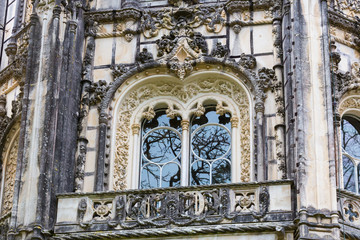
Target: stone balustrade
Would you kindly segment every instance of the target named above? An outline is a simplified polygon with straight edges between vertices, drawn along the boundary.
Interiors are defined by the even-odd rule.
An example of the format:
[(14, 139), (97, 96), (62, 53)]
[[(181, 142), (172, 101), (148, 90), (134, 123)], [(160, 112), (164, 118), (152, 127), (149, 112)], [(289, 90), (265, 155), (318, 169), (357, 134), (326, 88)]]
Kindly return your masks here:
[(292, 220), (291, 181), (273, 181), (275, 182), (225, 184), (217, 185), (138, 190), (131, 190), (114, 192), (94, 193), (85, 194), (81, 193), (58, 195), (58, 212), (55, 232), (60, 233), (85, 231), (112, 230), (120, 229), (124, 230), (137, 229), (162, 228), (176, 226), (193, 226), (251, 222), (288, 221)]

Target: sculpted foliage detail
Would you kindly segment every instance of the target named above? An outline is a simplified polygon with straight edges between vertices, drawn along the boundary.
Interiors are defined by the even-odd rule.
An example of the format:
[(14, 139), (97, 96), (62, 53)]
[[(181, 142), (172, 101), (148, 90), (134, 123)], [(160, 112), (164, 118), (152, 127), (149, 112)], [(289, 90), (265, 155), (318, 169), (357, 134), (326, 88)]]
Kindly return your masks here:
[(13, 141), (12, 145), (7, 148), (8, 152), (9, 153), (4, 152), (3, 157), (3, 163), (6, 164), (5, 169), (5, 174), (4, 183), (4, 187), (3, 191), (1, 215), (5, 215), (10, 212), (12, 208), (12, 204), (14, 187), (17, 161), (18, 145), (19, 136), (17, 136)]

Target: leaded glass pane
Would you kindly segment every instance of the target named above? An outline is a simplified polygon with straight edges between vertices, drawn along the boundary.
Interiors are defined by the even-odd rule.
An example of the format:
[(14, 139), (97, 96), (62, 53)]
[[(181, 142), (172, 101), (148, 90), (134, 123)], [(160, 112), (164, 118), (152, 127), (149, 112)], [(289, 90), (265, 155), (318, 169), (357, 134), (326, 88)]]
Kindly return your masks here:
[(146, 134), (144, 138), (142, 147), (144, 159), (145, 161), (149, 161), (157, 163), (164, 163), (175, 160), (180, 155), (181, 143), (180, 135), (172, 129), (168, 128), (159, 128), (151, 131)]
[(354, 192), (356, 191), (355, 188), (355, 179), (354, 175), (355, 171), (354, 170), (354, 164), (351, 160), (350, 158), (349, 158), (345, 155), (343, 155), (343, 173), (344, 189)]
[(231, 135), (230, 114), (225, 114), (221, 116), (217, 114), (214, 107), (207, 107), (205, 114), (199, 117), (194, 117), (191, 122), (191, 158), (190, 156), (191, 168), (190, 181), (191, 185), (203, 185), (217, 183), (226, 183), (231, 182)]
[(231, 164), (228, 160), (224, 159), (219, 159), (221, 160), (214, 161), (214, 163), (212, 165), (212, 183), (215, 184), (226, 183), (230, 183), (231, 181)]
[(168, 187), (179, 186), (180, 184), (181, 168), (181, 119), (178, 117), (171, 119), (167, 117), (164, 110), (156, 111), (155, 117), (151, 120), (144, 120), (142, 127), (141, 156), (140, 188)]
[(141, 179), (140, 186), (142, 189), (155, 188), (160, 187), (159, 181), (160, 177), (160, 167), (155, 164), (147, 164), (143, 166), (141, 172)]
[(180, 169), (181, 169), (179, 165), (175, 163), (171, 163), (164, 165), (164, 166), (162, 170), (162, 187), (173, 187), (180, 186), (180, 178), (181, 174)]
[(210, 164), (206, 161), (199, 160), (199, 161), (194, 162), (191, 167), (191, 185), (206, 185), (211, 184), (210, 179)]
[(346, 153), (353, 157), (358, 158), (360, 158), (360, 135), (358, 129), (355, 127), (357, 122), (355, 119), (349, 118), (344, 119), (343, 117), (341, 126), (342, 134), (342, 146)]

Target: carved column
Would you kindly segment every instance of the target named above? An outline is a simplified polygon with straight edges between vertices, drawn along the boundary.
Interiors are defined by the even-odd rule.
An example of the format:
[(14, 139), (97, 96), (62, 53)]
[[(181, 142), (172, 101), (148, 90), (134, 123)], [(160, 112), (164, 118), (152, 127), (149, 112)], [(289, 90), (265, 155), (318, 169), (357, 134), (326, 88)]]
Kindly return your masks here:
[(255, 103), (256, 121), (256, 136), (257, 134), (256, 141), (256, 149), (257, 169), (257, 181), (262, 181), (266, 180), (266, 168), (264, 150), (265, 146), (264, 128), (263, 130), (264, 122), (264, 105), (263, 101), (259, 101)]
[(181, 186), (188, 186), (189, 176), (190, 163), (189, 158), (190, 150), (191, 146), (189, 142), (190, 141), (189, 136), (189, 121), (187, 120), (183, 120), (181, 121), (182, 131), (182, 143), (181, 164)]
[[(141, 153), (140, 133), (140, 130), (141, 128), (139, 124), (133, 124), (131, 128), (132, 128), (133, 140), (133, 151), (132, 149), (133, 157), (132, 165), (133, 165), (132, 171), (131, 188), (133, 189), (137, 189), (139, 185), (139, 175), (140, 171), (139, 171), (141, 163), (139, 157)], [(111, 189), (113, 188), (111, 187), (110, 187)]]
[(240, 182), (240, 175), (241, 169), (233, 164), (238, 158), (239, 160), (239, 152), (237, 147), (239, 144), (235, 138), (238, 136), (238, 132), (239, 118), (235, 116), (231, 118), (231, 125), (232, 139), (232, 143), (237, 143), (237, 145), (232, 144), (232, 150), (231, 154), (232, 158), (232, 165), (231, 170), (232, 170), (231, 174), (232, 178), (232, 182)]
[(285, 116), (283, 86), (283, 67), (282, 60), (283, 56), (282, 37), (282, 22), (281, 18), (282, 14), (282, 5), (278, 1), (273, 8), (273, 30), (274, 52), (274, 69), (276, 78), (276, 82), (272, 86), (275, 93), (276, 99), (276, 110), (277, 108), (276, 117), (275, 133), (277, 169), (278, 174), (277, 179), (287, 179), (287, 171), (285, 159), (285, 127), (284, 120)]
[(98, 151), (98, 155), (96, 169), (96, 180), (94, 188), (94, 191), (103, 191), (104, 189), (104, 173), (105, 165), (106, 137), (107, 128), (108, 120), (108, 114), (103, 112), (100, 113), (99, 124), (99, 135), (98, 139), (99, 139)]

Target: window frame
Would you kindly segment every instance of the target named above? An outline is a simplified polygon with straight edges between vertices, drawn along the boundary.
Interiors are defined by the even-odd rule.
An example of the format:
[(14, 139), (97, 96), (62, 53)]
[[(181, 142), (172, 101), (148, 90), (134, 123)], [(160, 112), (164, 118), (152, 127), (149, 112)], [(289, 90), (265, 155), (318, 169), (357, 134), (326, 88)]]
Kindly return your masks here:
[[(343, 138), (342, 121), (345, 120), (350, 123), (353, 128), (360, 134), (360, 118), (356, 115), (347, 113), (342, 115), (340, 123), (340, 138), (341, 160), (341, 187), (346, 190), (349, 191), (359, 194), (360, 192), (359, 188), (360, 184), (359, 182), (360, 180), (359, 178), (360, 158), (357, 158), (348, 153), (343, 147)], [(346, 156), (352, 163), (354, 167), (353, 173), (355, 192), (347, 189), (345, 188), (344, 175), (344, 156)]]
[[(140, 159), (141, 153), (140, 151), (142, 138), (141, 137), (141, 129), (144, 113), (151, 108), (152, 110), (172, 106), (176, 106), (178, 114), (182, 119), (182, 137), (181, 141), (183, 146), (189, 146), (185, 148), (182, 146), (181, 153), (182, 169), (188, 169), (188, 171), (181, 170), (181, 181), (180, 186), (190, 186), (189, 182), (190, 178), (190, 169), (191, 139), (191, 119), (197, 109), (193, 108), (200, 102), (204, 105), (208, 105), (209, 101), (216, 104), (220, 102), (226, 103), (226, 111), (232, 116), (230, 133), (231, 137), (231, 162), (232, 166), (238, 166), (241, 160), (241, 154), (237, 152), (235, 146), (239, 145), (240, 136), (238, 130), (239, 126), (239, 122), (237, 117), (239, 113), (235, 106), (236, 106), (231, 99), (216, 94), (209, 97), (201, 95), (186, 103), (181, 103), (172, 97), (170, 96), (154, 99), (145, 102), (139, 109), (135, 116), (135, 122), (133, 125), (136, 129), (133, 128), (132, 135), (130, 141), (133, 144), (131, 157), (132, 161), (131, 172), (131, 182), (129, 186), (132, 189), (140, 189)], [(240, 173), (239, 169), (232, 167), (231, 170), (231, 183), (240, 182)]]

